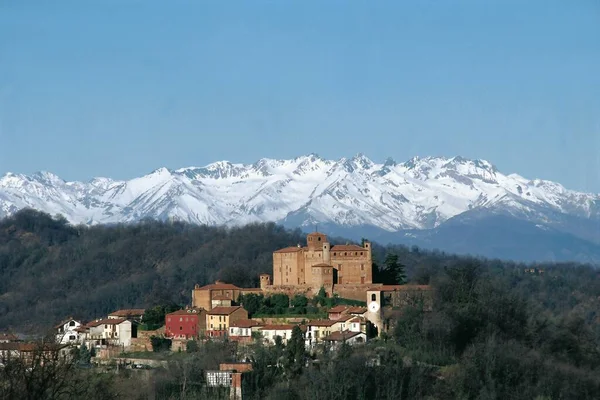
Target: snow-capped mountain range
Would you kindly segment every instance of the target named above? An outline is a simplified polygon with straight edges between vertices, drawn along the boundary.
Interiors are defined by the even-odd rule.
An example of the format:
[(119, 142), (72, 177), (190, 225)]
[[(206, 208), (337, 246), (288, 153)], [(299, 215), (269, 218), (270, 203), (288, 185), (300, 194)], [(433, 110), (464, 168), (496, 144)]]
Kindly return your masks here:
[(543, 226), (561, 226), (566, 218), (589, 221), (600, 220), (600, 196), (569, 190), (557, 183), (538, 179), (530, 180), (515, 174), (505, 175), (487, 161), (440, 157), (414, 158), (401, 164), (389, 159), (383, 163), (377, 163), (362, 155), (336, 160), (325, 160), (314, 153), (289, 160), (262, 159), (253, 164), (239, 164), (221, 161), (202, 167), (191, 167), (174, 170), (160, 168), (145, 176), (125, 181), (97, 177), (88, 182), (67, 182), (49, 172), (40, 172), (30, 176), (8, 173), (0, 178), (0, 218), (27, 207), (65, 216), (72, 223), (93, 224), (137, 221), (144, 218), (172, 219), (201, 224), (239, 225), (254, 222), (274, 221), (291, 226), (312, 226), (316, 223), (342, 227), (369, 226), (388, 231), (435, 229), (454, 217), (477, 211), (500, 213)]
[(30, 176), (8, 173), (0, 179), (0, 218), (27, 206), (53, 214), (63, 214), (71, 223), (82, 224), (129, 222), (145, 218), (164, 219), (172, 218), (193, 223), (215, 225), (239, 225), (252, 222), (281, 221), (301, 215), (300, 226), (326, 222), (344, 226), (371, 225), (390, 231), (433, 228), (455, 216), (476, 208), (501, 209), (517, 216), (527, 215), (544, 221), (543, 214), (550, 211), (586, 218), (600, 218), (600, 196), (568, 190), (559, 184), (542, 180), (529, 180), (515, 174), (505, 175), (487, 161), (437, 157), (415, 158), (401, 164), (389, 159), (383, 164), (375, 163), (363, 155), (331, 161), (313, 154), (289, 160), (262, 159), (253, 164), (236, 164), (221, 160), (203, 167), (191, 167), (174, 170), (160, 168), (147, 175), (127, 181), (95, 178), (88, 182), (67, 182), (52, 173), (40, 172)]

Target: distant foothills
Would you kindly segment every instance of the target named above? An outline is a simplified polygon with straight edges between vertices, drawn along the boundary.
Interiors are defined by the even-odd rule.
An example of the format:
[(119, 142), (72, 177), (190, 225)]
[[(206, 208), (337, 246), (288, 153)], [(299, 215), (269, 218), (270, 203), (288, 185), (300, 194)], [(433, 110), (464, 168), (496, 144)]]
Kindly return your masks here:
[(249, 223), (275, 222), (291, 229), (299, 228), (308, 234), (317, 224), (320, 231), (357, 241), (364, 237), (383, 243), (413, 245), (460, 254), (470, 254), (520, 261), (574, 261), (590, 263), (600, 263), (600, 196), (569, 190), (557, 183), (536, 179), (527, 179), (515, 174), (505, 175), (488, 161), (438, 157), (416, 158), (400, 163), (390, 159), (382, 163), (374, 162), (362, 154), (337, 160), (326, 160), (313, 153), (288, 160), (262, 159), (252, 164), (242, 164), (220, 161), (201, 167), (191, 167), (174, 170), (160, 168), (147, 175), (126, 181), (97, 177), (88, 182), (67, 182), (47, 171), (28, 176), (9, 172), (0, 178), (0, 219), (25, 208), (33, 208), (53, 215), (62, 214), (70, 223), (90, 225), (128, 223), (149, 219), (164, 221), (179, 221), (212, 226), (242, 226)]

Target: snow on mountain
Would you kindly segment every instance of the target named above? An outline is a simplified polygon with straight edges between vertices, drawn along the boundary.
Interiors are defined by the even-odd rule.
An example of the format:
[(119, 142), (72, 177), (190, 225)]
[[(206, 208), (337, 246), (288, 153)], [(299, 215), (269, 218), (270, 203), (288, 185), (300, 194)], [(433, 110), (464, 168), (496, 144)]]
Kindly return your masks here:
[(557, 213), (579, 218), (600, 219), (600, 196), (567, 190), (558, 183), (540, 180), (528, 180), (516, 174), (504, 175), (488, 161), (438, 157), (414, 158), (401, 164), (389, 159), (382, 164), (376, 163), (361, 154), (335, 161), (322, 159), (316, 153), (289, 160), (262, 159), (253, 164), (238, 164), (225, 161), (216, 162), (203, 167), (192, 167), (175, 170), (160, 168), (145, 176), (125, 181), (117, 181), (106, 178), (95, 178), (88, 182), (66, 182), (51, 173), (41, 172), (30, 176), (8, 173), (0, 178), (0, 217), (9, 215), (27, 206), (53, 214), (62, 214), (73, 223), (93, 224), (136, 221), (144, 218), (175, 219), (194, 223), (236, 225), (254, 222), (295, 220), (298, 224), (330, 223), (343, 226), (372, 225), (388, 231), (434, 228), (453, 217), (474, 209), (498, 211), (539, 223), (548, 223)]

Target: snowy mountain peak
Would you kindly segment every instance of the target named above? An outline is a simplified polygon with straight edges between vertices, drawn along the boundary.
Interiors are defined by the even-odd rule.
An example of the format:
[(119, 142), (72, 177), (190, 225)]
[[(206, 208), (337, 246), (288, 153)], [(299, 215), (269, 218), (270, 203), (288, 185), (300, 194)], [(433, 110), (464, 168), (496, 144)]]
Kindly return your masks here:
[(125, 181), (114, 181), (108, 178), (95, 178), (88, 182), (65, 182), (53, 173), (41, 172), (30, 176), (8, 173), (0, 178), (0, 218), (25, 207), (32, 207), (53, 214), (61, 213), (74, 223), (105, 223), (135, 221), (147, 217), (161, 219), (174, 218), (195, 223), (237, 225), (251, 222), (272, 221), (299, 224), (329, 223), (344, 226), (371, 225), (391, 231), (406, 229), (424, 229), (438, 226), (452, 217), (477, 209), (499, 210), (533, 220), (547, 221), (559, 215), (600, 219), (600, 196), (567, 190), (555, 182), (527, 179), (515, 174), (503, 175), (491, 162), (457, 157), (415, 157), (403, 163), (398, 163), (390, 158), (381, 163), (374, 162), (363, 154), (337, 160), (327, 160), (314, 153), (287, 160), (264, 158), (252, 164), (244, 164), (220, 161), (201, 167), (191, 167), (172, 170), (163, 167), (141, 177)]

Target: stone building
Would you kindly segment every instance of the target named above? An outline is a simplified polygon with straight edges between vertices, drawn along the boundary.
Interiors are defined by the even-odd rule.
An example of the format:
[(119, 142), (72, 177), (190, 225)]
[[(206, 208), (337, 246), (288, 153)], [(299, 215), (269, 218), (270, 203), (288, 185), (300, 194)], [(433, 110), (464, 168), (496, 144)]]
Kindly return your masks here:
[(255, 293), (259, 294), (263, 291), (258, 288), (240, 288), (232, 284), (216, 281), (215, 283), (203, 286), (196, 285), (192, 292), (192, 306), (198, 308), (202, 308), (209, 311), (217, 307), (230, 307), (237, 301), (239, 296), (250, 293)]
[[(308, 286), (313, 288), (353, 284), (363, 285), (372, 283), (372, 259), (370, 243), (365, 241), (364, 246), (352, 245), (338, 245), (331, 247), (324, 233), (314, 232), (307, 235), (307, 246), (301, 246), (289, 247), (275, 251), (273, 255), (273, 277), (272, 286)], [(261, 278), (261, 287), (264, 279), (266, 284), (267, 277)]]

